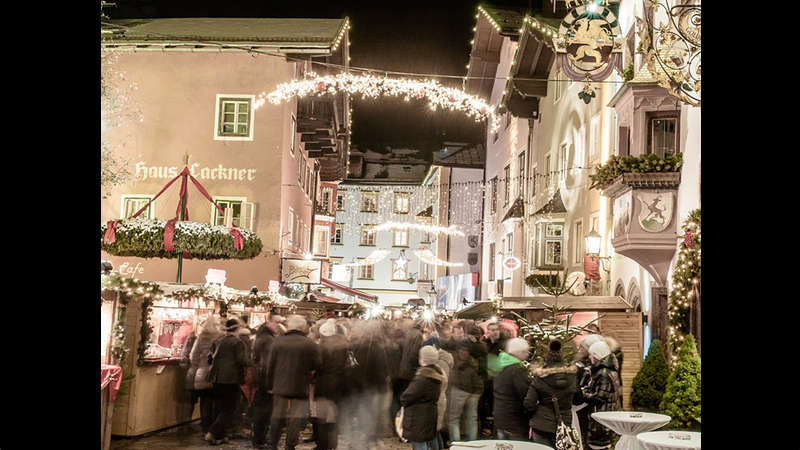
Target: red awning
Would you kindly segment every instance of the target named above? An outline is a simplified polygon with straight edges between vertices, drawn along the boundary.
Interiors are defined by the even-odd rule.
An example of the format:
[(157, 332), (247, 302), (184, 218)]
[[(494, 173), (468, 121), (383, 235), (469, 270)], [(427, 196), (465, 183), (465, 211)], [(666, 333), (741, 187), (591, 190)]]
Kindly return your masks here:
[(377, 296), (360, 291), (337, 283), (331, 281), (321, 277), (321, 284), (333, 289), (346, 293), (346, 294), (373, 301), (373, 302), (377, 302)]

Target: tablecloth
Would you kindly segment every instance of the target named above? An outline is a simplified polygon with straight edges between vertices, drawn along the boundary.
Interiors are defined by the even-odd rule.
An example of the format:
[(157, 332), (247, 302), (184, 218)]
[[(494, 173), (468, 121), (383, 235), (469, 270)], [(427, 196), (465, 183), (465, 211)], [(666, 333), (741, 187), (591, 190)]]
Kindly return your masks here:
[(101, 391), (108, 386), (109, 390), (109, 399), (110, 403), (113, 403), (119, 390), (122, 379), (122, 368), (118, 366), (101, 364)]
[(615, 447), (616, 450), (639, 450), (640, 447), (636, 440), (636, 434), (655, 430), (669, 423), (671, 419), (670, 416), (661, 414), (643, 412), (619, 411), (604, 411), (602, 412), (596, 412), (591, 414), (592, 419), (600, 423), (621, 436)]
[(644, 450), (701, 450), (701, 433), (697, 432), (681, 431), (653, 431), (644, 433), (637, 435), (637, 440)]
[(478, 440), (476, 441), (454, 442), (451, 443), (450, 449), (455, 450), (471, 450), (475, 449), (488, 450), (553, 450), (553, 448), (546, 445), (525, 441), (499, 440)]

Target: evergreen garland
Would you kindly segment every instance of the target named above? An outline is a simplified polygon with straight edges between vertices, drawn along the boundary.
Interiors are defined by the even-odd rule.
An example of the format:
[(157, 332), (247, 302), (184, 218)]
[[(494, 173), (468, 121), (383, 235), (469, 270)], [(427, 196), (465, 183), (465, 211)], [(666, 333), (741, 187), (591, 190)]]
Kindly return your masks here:
[(675, 429), (690, 429), (692, 420), (701, 418), (701, 360), (697, 352), (694, 336), (688, 333), (680, 350), (675, 368), (668, 378), (665, 392), (660, 405), (660, 412), (670, 416), (672, 420), (668, 426)]
[(678, 172), (683, 163), (683, 157), (680, 153), (673, 156), (661, 157), (654, 154), (648, 154), (637, 157), (633, 156), (621, 156), (613, 155), (602, 165), (596, 168), (595, 172), (589, 175), (591, 182), (590, 189), (604, 189), (613, 183), (620, 176), (624, 173), (661, 173)]
[(186, 251), (191, 258), (202, 260), (234, 259), (241, 260), (252, 259), (259, 255), (263, 246), (259, 237), (251, 231), (241, 228), (236, 228), (243, 236), (243, 245), (241, 250), (235, 249), (235, 237), (231, 234), (231, 230), (223, 226), (214, 226), (208, 223), (181, 221), (175, 222), (173, 238), (173, 251), (165, 251), (164, 246), (164, 231), (168, 221), (160, 219), (129, 218), (119, 220), (115, 228), (116, 241), (108, 244), (104, 239), (108, 224), (101, 223), (101, 250), (115, 256), (175, 259)]
[(701, 213), (699, 208), (690, 213), (683, 226), (684, 234), (680, 243), (678, 258), (675, 264), (669, 297), (668, 312), (668, 352), (671, 356), (670, 363), (673, 368), (685, 336), (689, 333), (689, 317), (691, 298), (694, 288), (701, 278)]

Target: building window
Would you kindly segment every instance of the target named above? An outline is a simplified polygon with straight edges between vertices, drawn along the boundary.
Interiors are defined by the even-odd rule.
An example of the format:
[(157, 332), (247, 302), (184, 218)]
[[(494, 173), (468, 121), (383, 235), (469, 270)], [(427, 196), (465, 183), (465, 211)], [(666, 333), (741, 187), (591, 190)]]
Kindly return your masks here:
[(498, 178), (494, 177), (491, 181), (491, 191), (490, 206), (490, 210), (491, 214), (495, 214), (497, 210), (497, 190)]
[(331, 244), (336, 245), (343, 245), (344, 228), (344, 224), (336, 224), (333, 233), (331, 237)]
[(331, 192), (329, 188), (324, 188), (322, 194), (322, 200), (321, 198), (322, 207), (326, 212), (330, 212), (330, 202)]
[(397, 230), (393, 232), (393, 247), (408, 247), (408, 242), (409, 234), (408, 230)]
[(252, 140), (253, 113), (252, 106), (254, 100), (254, 96), (242, 95), (217, 95), (217, 114), (215, 128), (215, 139), (227, 139)]
[(508, 233), (507, 236), (506, 240), (507, 244), (506, 251), (507, 252), (509, 256), (513, 254), (514, 248), (514, 246), (513, 233)]
[(590, 125), (590, 133), (589, 140), (590, 138), (589, 151), (589, 162), (590, 164), (594, 162), (598, 159), (599, 155), (600, 137), (600, 117), (599, 113), (591, 118)]
[(524, 193), (523, 191), (525, 183), (525, 152), (518, 154), (518, 175), (517, 194), (517, 198), (523, 197)]
[(391, 260), (392, 268), (391, 279), (397, 281), (406, 281), (408, 278), (408, 261), (401, 267), (398, 265), (396, 260)]
[(319, 256), (328, 257), (328, 250), (330, 229), (326, 226), (321, 226), (314, 229), (315, 236), (314, 243), (314, 255)]
[[(137, 212), (143, 208), (146, 204), (152, 200), (152, 196), (130, 196), (122, 195), (122, 218), (130, 218)], [(153, 205), (152, 203), (138, 216), (141, 218), (152, 218)]]
[(336, 210), (339, 211), (345, 211), (345, 194), (342, 192), (340, 192), (336, 194)]
[(253, 231), (254, 205), (252, 202), (248, 202), (245, 197), (213, 197), (214, 202), (225, 212), (222, 215), (217, 208), (212, 208), (212, 216), (211, 223), (215, 225), (227, 226), (228, 227), (235, 226)]
[(560, 146), (559, 157), (559, 180), (561, 181), (565, 180), (568, 169), (567, 162), (567, 144), (563, 144)]
[(553, 223), (547, 223), (544, 227), (545, 229), (544, 238), (544, 254), (543, 261), (544, 265), (562, 265), (562, 248), (563, 224)]
[(510, 173), (511, 169), (510, 164), (504, 168), (505, 185), (504, 194), (504, 206), (508, 206), (510, 199), (510, 190), (511, 180)]
[(678, 118), (676, 114), (672, 112), (651, 112), (647, 114), (648, 131), (647, 132), (647, 153), (656, 155), (662, 157), (673, 156), (679, 153), (678, 144)]
[(295, 222), (293, 209), (290, 206), (289, 210), (288, 221), (288, 243), (290, 246), (293, 245), (294, 238), (294, 234)]
[(548, 153), (545, 158), (544, 168), (545, 170), (545, 176), (544, 180), (545, 182), (545, 186), (543, 186), (543, 189), (547, 189), (550, 187), (551, 177), (551, 172), (552, 168), (551, 163), (551, 155)]
[(365, 246), (375, 246), (375, 234), (371, 227), (366, 227), (362, 226), (361, 230), (361, 234), (360, 245)]
[[(374, 264), (367, 264), (365, 265), (359, 265), (358, 278), (361, 279), (374, 279)], [(363, 258), (359, 258), (360, 262)]]
[(404, 193), (394, 192), (394, 214), (408, 214), (410, 211), (410, 201), (411, 195), (408, 193)]
[(297, 128), (297, 122), (296, 117), (292, 114), (291, 118), (292, 124), (291, 122), (290, 152), (293, 157), (295, 153), (296, 138)]
[(363, 191), (362, 194), (362, 205), (361, 212), (377, 212), (378, 195), (378, 191)]
[(583, 226), (583, 222), (580, 220), (575, 222), (574, 231), (575, 240), (573, 238), (575, 254), (574, 252), (573, 266), (574, 265), (582, 264), (584, 260), (584, 247), (585, 243)]
[(495, 243), (491, 243), (489, 246), (489, 281), (495, 281)]

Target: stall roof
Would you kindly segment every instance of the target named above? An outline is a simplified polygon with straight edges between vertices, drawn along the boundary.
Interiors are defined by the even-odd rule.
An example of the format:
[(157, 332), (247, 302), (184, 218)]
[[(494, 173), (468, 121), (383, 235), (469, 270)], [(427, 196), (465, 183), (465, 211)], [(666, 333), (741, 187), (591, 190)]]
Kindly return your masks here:
[[(565, 295), (558, 298), (558, 306), (568, 307), (570, 311), (586, 310), (593, 311), (626, 310), (632, 309), (632, 306), (626, 300), (619, 296), (569, 296)], [(538, 310), (542, 310), (547, 308), (545, 304), (552, 305), (555, 301), (555, 297), (547, 295), (523, 297), (503, 297), (503, 310), (510, 310), (527, 309)]]
[(321, 284), (333, 289), (343, 292), (350, 295), (364, 299), (370, 300), (374, 302), (378, 302), (378, 298), (376, 295), (370, 294), (336, 283), (321, 277)]

